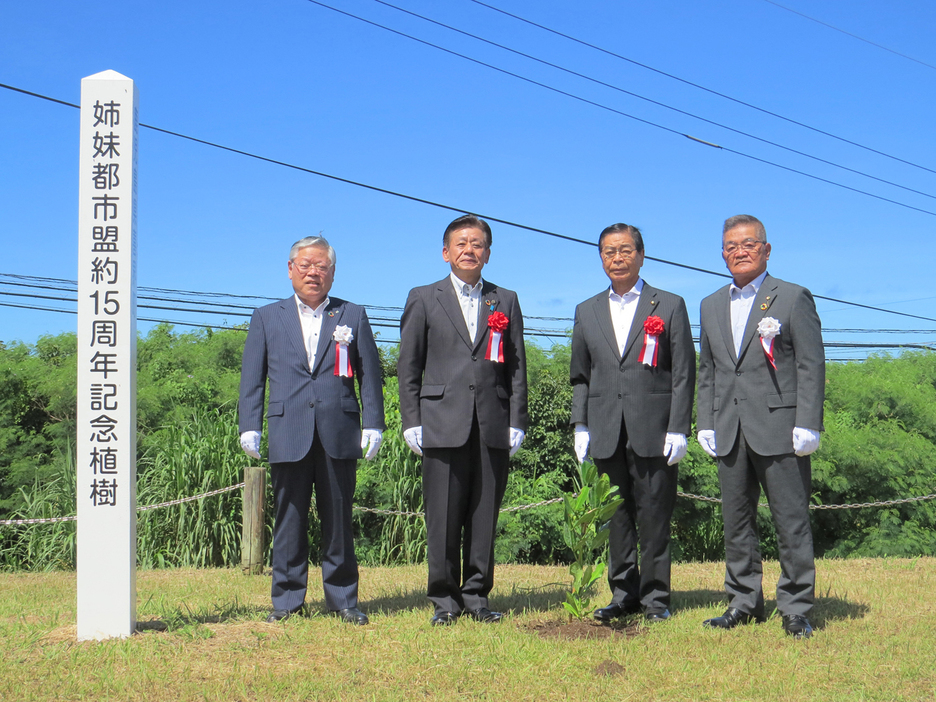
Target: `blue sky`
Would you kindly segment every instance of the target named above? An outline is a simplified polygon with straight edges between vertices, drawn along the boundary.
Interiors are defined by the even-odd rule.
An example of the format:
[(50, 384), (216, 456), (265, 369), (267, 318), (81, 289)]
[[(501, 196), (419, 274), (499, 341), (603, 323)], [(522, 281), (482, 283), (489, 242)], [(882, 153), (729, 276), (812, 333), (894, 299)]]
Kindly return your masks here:
[[(302, 0), (271, 2), (36, 2), (6, 4), (0, 22), (0, 82), (74, 104), (80, 101), (80, 78), (111, 68), (135, 80), (139, 90), (140, 122), (335, 176), (591, 242), (607, 224), (621, 221), (641, 227), (649, 256), (724, 273), (719, 251), (721, 221), (745, 212), (762, 218), (773, 246), (770, 272), (826, 296), (936, 319), (936, 296), (930, 287), (934, 227), (936, 208), (936, 173), (861, 149), (543, 31), (467, 0), (398, 0), (401, 7), (622, 89), (784, 146), (924, 193), (914, 193), (795, 154), (507, 52), (369, 0), (326, 0), (332, 6), (581, 98), (577, 100)], [(669, 74), (895, 157), (935, 170), (936, 4), (898, 0), (890, 3), (786, 0), (781, 4), (914, 59), (873, 46), (763, 0), (720, 0), (708, 3), (491, 0), (490, 4)], [(442, 278), (441, 235), (452, 212), (140, 129), (137, 281), (140, 286), (268, 297), (287, 296), (286, 257), (293, 240), (322, 232), (339, 253), (334, 295), (368, 305), (402, 307), (409, 288)], [(12, 275), (76, 279), (78, 114), (75, 109), (0, 88), (0, 229), (3, 245), (0, 292), (51, 293), (8, 285)], [(493, 222), (494, 246), (484, 277), (518, 291), (529, 327), (567, 328), (569, 323), (532, 317), (571, 318), (576, 304), (607, 286), (596, 249)], [(818, 301), (824, 329), (936, 329), (936, 323)], [(723, 284), (722, 279), (648, 260), (642, 272), (647, 282), (685, 296), (693, 323), (702, 297)], [(32, 342), (41, 335), (75, 329), (74, 315), (0, 307), (0, 339)], [(936, 335), (828, 332), (826, 341), (936, 343)], [(141, 310), (140, 315), (218, 324), (243, 322), (236, 316)], [(767, 161), (908, 205), (902, 207), (755, 160)], [(0, 302), (74, 309), (72, 304), (0, 295)], [(863, 357), (868, 351), (828, 350), (829, 358)], [(726, 147), (720, 150), (692, 141), (685, 134)]]

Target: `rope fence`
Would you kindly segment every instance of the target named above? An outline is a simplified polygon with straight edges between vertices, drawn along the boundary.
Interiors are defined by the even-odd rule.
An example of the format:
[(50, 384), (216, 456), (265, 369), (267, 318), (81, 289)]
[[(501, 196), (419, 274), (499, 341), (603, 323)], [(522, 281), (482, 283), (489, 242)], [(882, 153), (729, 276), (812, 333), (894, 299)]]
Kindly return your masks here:
[[(809, 510), (833, 510), (884, 507), (932, 500), (936, 500), (936, 493), (927, 495), (893, 500), (837, 505), (809, 505)], [(139, 512), (149, 511), (194, 501), (243, 488), (246, 484), (243, 482), (227, 487), (192, 496), (137, 508)], [(64, 517), (41, 518), (17, 520), (0, 520), (0, 526), (12, 526), (68, 522), (77, 520), (77, 516), (67, 516)], [(391, 510), (354, 506), (354, 511), (393, 516), (407, 516), (424, 518), (425, 514), (420, 512)], [(499, 513), (507, 513), (523, 511), (562, 502), (564, 498), (559, 497), (544, 501), (501, 509)], [(710, 503), (721, 503), (722, 499), (680, 492), (676, 492), (679, 497)], [(766, 508), (769, 504), (761, 502), (758, 507)]]

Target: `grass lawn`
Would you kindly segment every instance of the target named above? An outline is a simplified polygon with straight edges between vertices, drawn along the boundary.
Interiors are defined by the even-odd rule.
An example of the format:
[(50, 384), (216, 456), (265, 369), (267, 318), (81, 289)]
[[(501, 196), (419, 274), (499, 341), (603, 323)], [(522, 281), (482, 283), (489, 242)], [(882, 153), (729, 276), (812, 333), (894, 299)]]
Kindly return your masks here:
[[(811, 640), (795, 641), (783, 634), (778, 615), (761, 625), (744, 626), (728, 632), (702, 629), (701, 621), (724, 611), (722, 563), (675, 565), (672, 620), (648, 627), (640, 623), (613, 632), (595, 627), (566, 628), (567, 617), (560, 606), (568, 578), (565, 567), (498, 566), (491, 606), (510, 615), (498, 626), (464, 620), (449, 628), (429, 628), (432, 610), (424, 596), (425, 567), (362, 568), (361, 604), (372, 624), (357, 628), (323, 615), (319, 574), (314, 570), (310, 590), (312, 615), (269, 626), (262, 621), (269, 609), (269, 576), (245, 576), (234, 570), (182, 570), (140, 571), (137, 580), (139, 632), (125, 640), (77, 643), (75, 636), (76, 574), (0, 574), (0, 700), (252, 700), (810, 700), (936, 700), (936, 558), (818, 561), (818, 602), (811, 619), (818, 629)], [(780, 571), (777, 563), (767, 563), (764, 583), (770, 596)], [(607, 588), (601, 587), (595, 605), (606, 605)]]

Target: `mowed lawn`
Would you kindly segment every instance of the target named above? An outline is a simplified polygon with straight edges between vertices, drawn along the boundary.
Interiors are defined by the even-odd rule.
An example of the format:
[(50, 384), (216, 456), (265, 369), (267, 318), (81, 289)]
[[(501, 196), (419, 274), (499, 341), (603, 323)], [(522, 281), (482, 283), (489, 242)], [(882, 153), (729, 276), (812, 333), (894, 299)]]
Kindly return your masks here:
[[(269, 576), (246, 576), (235, 570), (183, 570), (139, 571), (137, 584), (139, 631), (129, 639), (78, 643), (75, 637), (76, 593), (74, 573), (0, 574), (0, 700), (272, 700), (849, 700), (936, 700), (936, 558), (823, 561), (818, 562), (818, 603), (812, 618), (818, 629), (811, 640), (795, 641), (783, 635), (779, 618), (726, 632), (702, 629), (701, 621), (724, 611), (722, 563), (685, 564), (674, 566), (674, 617), (665, 624), (626, 626), (609, 636), (606, 629), (564, 626), (569, 621), (560, 606), (568, 580), (565, 567), (498, 566), (491, 607), (510, 614), (499, 626), (463, 620), (449, 629), (428, 626), (432, 610), (424, 596), (425, 567), (362, 568), (361, 605), (372, 617), (369, 627), (352, 627), (322, 614), (321, 582), (315, 569), (310, 587), (312, 614), (271, 626), (262, 622), (269, 608)], [(770, 610), (780, 566), (768, 562), (765, 577)], [(601, 586), (595, 605), (607, 604), (607, 587)]]

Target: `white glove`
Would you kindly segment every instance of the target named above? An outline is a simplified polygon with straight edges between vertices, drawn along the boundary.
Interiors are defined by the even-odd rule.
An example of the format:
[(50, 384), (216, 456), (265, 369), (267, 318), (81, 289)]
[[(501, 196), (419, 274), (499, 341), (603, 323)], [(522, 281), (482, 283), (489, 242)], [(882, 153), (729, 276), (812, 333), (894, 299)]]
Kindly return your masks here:
[(667, 465), (672, 466), (676, 464), (685, 456), (688, 446), (685, 434), (679, 433), (667, 433), (665, 439), (664, 452), (664, 456), (668, 457)]
[(716, 446), (715, 430), (700, 430), (697, 435), (698, 440), (704, 451), (710, 456), (717, 459)]
[(588, 449), (590, 441), (590, 435), (586, 424), (581, 423), (577, 423), (575, 427), (574, 448), (576, 457), (580, 464), (583, 463), (588, 454)]
[(256, 459), (260, 459), (260, 449), (261, 433), (257, 431), (248, 431), (241, 434), (240, 439), (240, 443), (242, 448), (247, 455)]
[(403, 431), (404, 440), (412, 451), (418, 455), (423, 455), (422, 446), (422, 426), (412, 427)]
[(380, 447), (382, 440), (382, 431), (374, 429), (363, 429), (362, 433), (361, 448), (364, 455), (364, 459), (371, 460), (376, 456)]
[(525, 437), (525, 433), (521, 430), (511, 427), (510, 430), (510, 447), (509, 456), (513, 456), (520, 447)]
[(793, 443), (794, 451), (797, 456), (808, 456), (819, 448), (820, 440), (820, 432), (805, 428), (796, 427), (793, 430)]

